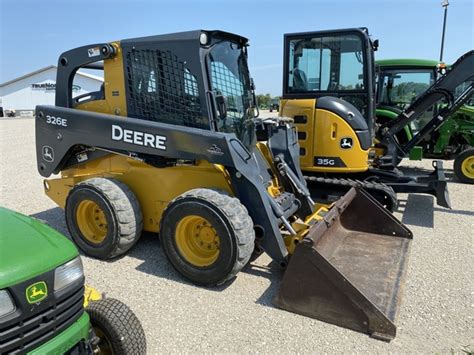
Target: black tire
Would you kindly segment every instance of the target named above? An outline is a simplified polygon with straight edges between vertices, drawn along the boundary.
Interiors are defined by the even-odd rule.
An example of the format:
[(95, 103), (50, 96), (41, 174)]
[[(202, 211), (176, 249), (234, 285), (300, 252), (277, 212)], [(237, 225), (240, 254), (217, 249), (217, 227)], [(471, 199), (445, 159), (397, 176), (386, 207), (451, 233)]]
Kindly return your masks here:
[(100, 354), (106, 350), (111, 350), (112, 354), (146, 354), (146, 339), (144, 331), (140, 322), (133, 312), (126, 305), (117, 299), (107, 298), (98, 301), (94, 301), (90, 303), (86, 310), (90, 318), (90, 321), (96, 335), (100, 339), (97, 345), (93, 345)]
[(467, 160), (465, 159), (474, 159), (474, 148), (468, 148), (457, 155), (454, 161), (454, 172), (459, 181), (464, 182), (462, 183), (474, 184), (474, 178), (466, 175), (462, 168), (462, 164)]
[[(241, 204), (239, 200), (224, 193), (208, 189), (195, 189), (182, 194), (170, 203), (164, 213), (161, 223), (160, 236), (165, 254), (176, 270), (187, 279), (196, 284), (206, 286), (214, 286), (225, 282), (233, 278), (248, 262), (254, 249), (255, 235), (252, 221), (246, 208)], [(194, 215), (207, 219), (219, 237), (219, 253), (216, 260), (208, 266), (196, 266), (187, 261), (178, 248), (175, 235), (178, 224), (183, 218)]]
[[(74, 241), (77, 245), (86, 255), (101, 259), (108, 259), (116, 257), (128, 251), (138, 240), (141, 234), (143, 227), (143, 218), (139, 203), (132, 191), (123, 183), (113, 179), (101, 178), (92, 178), (76, 185), (70, 192), (67, 198), (65, 212), (68, 229)], [(95, 202), (103, 212), (107, 223), (105, 239), (99, 243), (93, 243), (88, 240), (81, 231), (78, 225), (77, 217), (77, 209), (80, 203), (85, 200), (89, 200)]]

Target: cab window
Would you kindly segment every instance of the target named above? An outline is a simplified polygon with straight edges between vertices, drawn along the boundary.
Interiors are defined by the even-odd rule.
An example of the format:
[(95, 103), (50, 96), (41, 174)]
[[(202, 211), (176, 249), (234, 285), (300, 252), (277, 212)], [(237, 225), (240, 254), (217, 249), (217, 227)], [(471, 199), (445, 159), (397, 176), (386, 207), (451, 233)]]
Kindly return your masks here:
[(363, 91), (365, 86), (364, 79), (364, 62), (361, 39), (356, 35), (345, 35), (347, 36), (306, 38), (291, 40), (289, 43), (289, 48), (287, 88), (287, 92), (291, 93), (324, 92), (349, 91)]
[(381, 93), (380, 103), (392, 106), (396, 106), (403, 110), (414, 101), (415, 98), (425, 91), (428, 87), (432, 85), (435, 79), (433, 71), (428, 70), (426, 71), (388, 71), (384, 73), (381, 84), (382, 88)]

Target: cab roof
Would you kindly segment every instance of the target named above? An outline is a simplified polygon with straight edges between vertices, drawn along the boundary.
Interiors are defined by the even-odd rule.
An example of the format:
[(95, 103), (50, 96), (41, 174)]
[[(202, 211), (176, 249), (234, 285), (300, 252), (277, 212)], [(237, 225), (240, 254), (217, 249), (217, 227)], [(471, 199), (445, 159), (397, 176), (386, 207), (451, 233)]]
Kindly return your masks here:
[(439, 61), (426, 59), (418, 59), (402, 58), (397, 59), (393, 59), (375, 60), (375, 64), (381, 67), (418, 67), (435, 68), (439, 63)]
[(201, 33), (206, 33), (212, 37), (227, 38), (235, 41), (240, 44), (245, 45), (248, 43), (248, 39), (239, 35), (233, 33), (217, 30), (196, 30), (166, 34), (150, 36), (135, 38), (126, 39), (121, 41), (121, 43), (129, 43), (164, 42), (192, 41), (194, 40), (199, 41)]

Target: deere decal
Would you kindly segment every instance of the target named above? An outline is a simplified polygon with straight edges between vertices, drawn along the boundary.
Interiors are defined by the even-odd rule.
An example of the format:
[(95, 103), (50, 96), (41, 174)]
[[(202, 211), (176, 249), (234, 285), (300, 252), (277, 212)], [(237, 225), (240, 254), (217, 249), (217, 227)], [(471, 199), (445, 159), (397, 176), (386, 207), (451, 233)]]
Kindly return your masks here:
[(26, 297), (27, 301), (31, 304), (39, 302), (46, 298), (48, 294), (47, 286), (45, 282), (43, 281), (39, 281), (29, 286), (26, 290)]

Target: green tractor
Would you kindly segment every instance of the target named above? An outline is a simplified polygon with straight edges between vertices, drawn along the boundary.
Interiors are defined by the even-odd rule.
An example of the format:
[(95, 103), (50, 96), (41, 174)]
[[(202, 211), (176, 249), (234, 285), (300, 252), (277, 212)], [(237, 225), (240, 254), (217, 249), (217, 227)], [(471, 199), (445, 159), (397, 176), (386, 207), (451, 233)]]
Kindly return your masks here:
[(124, 303), (112, 298), (105, 298), (93, 288), (84, 285), (84, 277), (81, 259), (74, 244), (58, 232), (34, 219), (0, 207), (0, 354), (131, 354), (146, 354), (146, 341), (143, 329), (138, 319)]
[[(443, 63), (431, 60), (409, 59), (390, 59), (376, 61), (378, 75), (377, 96), (377, 105), (376, 114), (378, 123), (383, 125), (397, 117), (417, 97), (430, 87), (439, 76), (444, 74), (446, 67)], [(450, 116), (448, 120), (436, 130), (430, 134), (417, 146), (410, 151), (410, 160), (418, 160), (428, 158), (454, 160), (454, 172), (458, 179), (465, 183), (474, 184), (474, 100), (472, 96), (469, 101)], [(438, 111), (435, 105), (424, 112), (423, 116), (407, 125), (397, 136), (399, 142), (403, 143), (408, 141), (423, 127), (425, 122), (430, 121)], [(456, 90), (455, 95), (462, 92), (464, 88), (462, 84)]]

